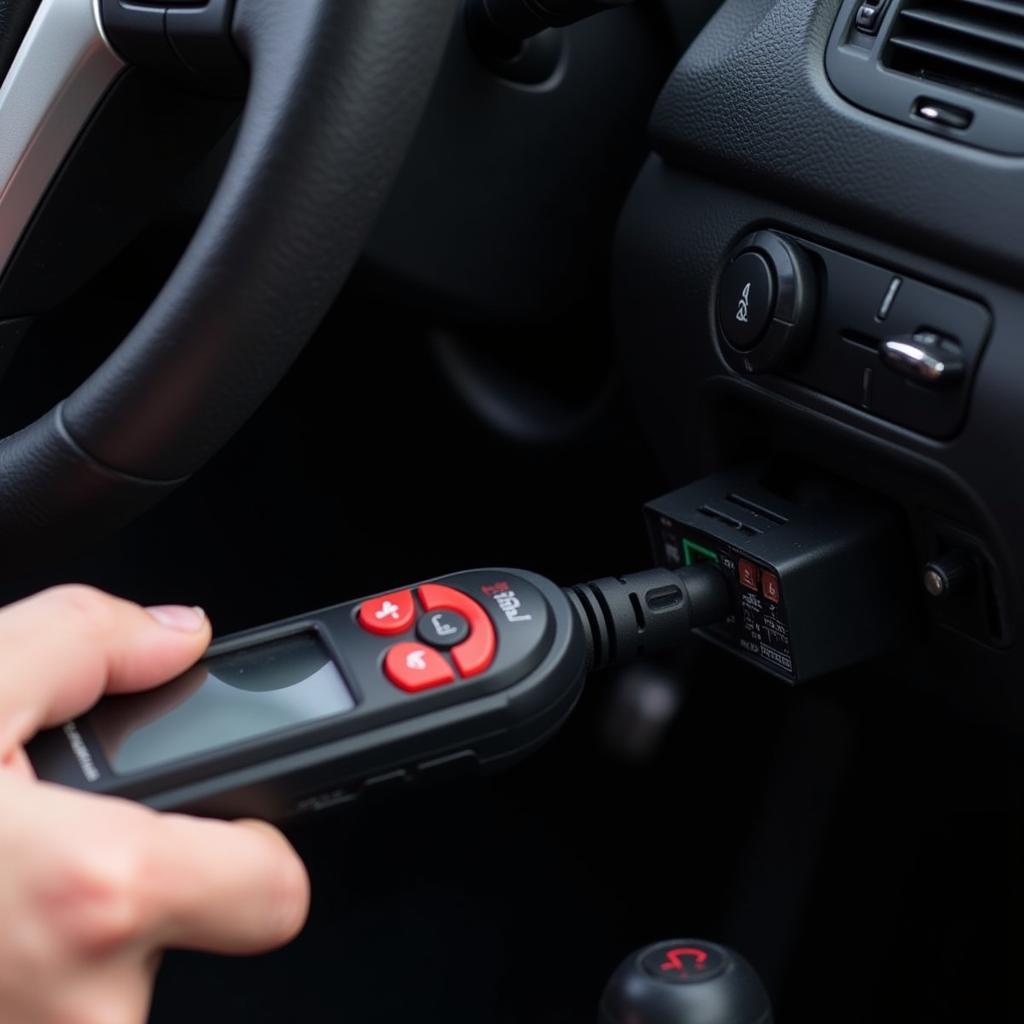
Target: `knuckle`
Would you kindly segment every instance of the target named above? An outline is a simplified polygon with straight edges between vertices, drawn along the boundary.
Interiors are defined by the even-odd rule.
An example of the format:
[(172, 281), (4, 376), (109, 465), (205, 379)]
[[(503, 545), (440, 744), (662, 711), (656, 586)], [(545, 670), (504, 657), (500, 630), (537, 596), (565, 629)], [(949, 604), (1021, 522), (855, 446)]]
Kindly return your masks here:
[(48, 917), (60, 944), (82, 954), (100, 954), (137, 939), (144, 930), (144, 905), (145, 871), (141, 856), (129, 849), (115, 849), (108, 846), (102, 851), (91, 851), (70, 856), (59, 868), (58, 880), (48, 895)]
[(55, 610), (62, 620), (69, 618), (83, 624), (88, 631), (98, 630), (107, 621), (110, 605), (110, 597), (96, 588), (83, 584), (68, 584), (51, 589), (44, 597), (57, 606)]

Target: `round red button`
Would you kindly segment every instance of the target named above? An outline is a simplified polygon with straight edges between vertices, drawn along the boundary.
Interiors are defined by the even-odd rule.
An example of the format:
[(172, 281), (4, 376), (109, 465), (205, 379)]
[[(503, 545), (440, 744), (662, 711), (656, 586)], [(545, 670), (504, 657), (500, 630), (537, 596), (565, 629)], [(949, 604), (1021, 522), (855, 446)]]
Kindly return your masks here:
[(453, 682), (455, 678), (454, 671), (447, 661), (435, 650), (425, 645), (413, 643), (399, 643), (392, 647), (385, 656), (384, 667), (385, 673), (392, 683), (407, 692), (415, 693)]
[(411, 627), (415, 614), (415, 608), (412, 593), (409, 589), (369, 599), (360, 607), (357, 618), (361, 628), (378, 635), (391, 636), (404, 632)]

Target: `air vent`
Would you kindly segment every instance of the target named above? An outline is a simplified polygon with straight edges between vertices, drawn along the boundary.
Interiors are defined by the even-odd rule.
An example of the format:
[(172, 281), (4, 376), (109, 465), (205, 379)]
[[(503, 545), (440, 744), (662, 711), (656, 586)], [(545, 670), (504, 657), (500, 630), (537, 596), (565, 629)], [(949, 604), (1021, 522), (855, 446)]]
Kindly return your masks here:
[(828, 46), (826, 66), (830, 82), (841, 95), (862, 108), (915, 129), (940, 136), (946, 140), (1004, 154), (1024, 157), (1024, 0), (889, 0), (883, 5), (871, 0), (881, 13), (872, 30), (863, 30), (865, 0), (843, 0)]
[(920, 79), (1024, 107), (1024, 0), (908, 0), (896, 17), (884, 52), (883, 63), (891, 69)]

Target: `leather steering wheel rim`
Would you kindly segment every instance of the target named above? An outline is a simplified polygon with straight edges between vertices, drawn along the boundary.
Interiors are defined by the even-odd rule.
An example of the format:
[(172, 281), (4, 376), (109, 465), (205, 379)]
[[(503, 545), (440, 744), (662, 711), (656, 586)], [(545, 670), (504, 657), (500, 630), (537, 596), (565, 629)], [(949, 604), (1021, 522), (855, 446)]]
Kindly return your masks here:
[(42, 553), (77, 548), (119, 528), (181, 484), (219, 450), (276, 386), (326, 313), (356, 261), (411, 141), (451, 29), (456, 0), (237, 0), (232, 24), (235, 42), (250, 66), (250, 84), (235, 145), (219, 187), (185, 254), (153, 304), (122, 344), (77, 390), (45, 416), (0, 443), (0, 534), (6, 573), (37, 561)]

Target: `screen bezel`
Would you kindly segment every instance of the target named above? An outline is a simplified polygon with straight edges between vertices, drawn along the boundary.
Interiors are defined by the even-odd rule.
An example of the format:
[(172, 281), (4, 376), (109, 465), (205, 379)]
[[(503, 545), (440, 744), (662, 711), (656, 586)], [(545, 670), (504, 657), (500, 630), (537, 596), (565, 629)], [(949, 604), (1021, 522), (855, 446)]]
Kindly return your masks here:
[[(247, 746), (265, 748), (276, 739), (307, 732), (319, 725), (335, 721), (356, 711), (358, 704), (351, 683), (342, 672), (335, 655), (327, 644), (323, 630), (311, 629), (293, 629), (282, 635), (266, 637), (245, 644), (224, 644), (210, 650), (193, 666), (165, 685), (170, 686), (209, 663), (240, 654), (270, 652), (281, 645), (297, 640), (309, 646), (318, 660), (317, 673), (329, 666), (334, 671), (332, 680), (344, 696), (340, 703), (348, 703), (347, 708), (316, 714), (299, 721), (290, 721), (243, 736), (150, 762), (142, 766), (125, 769), (118, 765), (118, 754), (109, 748), (110, 738), (95, 722), (95, 716), (100, 708), (113, 702), (143, 697), (161, 689), (105, 698), (75, 722), (81, 734), (83, 724), (103, 756), (106, 768), (120, 780), (129, 781), (151, 774), (165, 775), (172, 768), (192, 762), (208, 762)], [(181, 702), (148, 721), (138, 722), (124, 731), (124, 740), (175, 713), (201, 693), (208, 684), (208, 675)], [(285, 690), (303, 683), (305, 679), (297, 677), (279, 689)], [(220, 678), (215, 672), (212, 680)]]
[(264, 759), (281, 756), (295, 750), (297, 739), (306, 739), (305, 747), (325, 742), (337, 736), (339, 723), (357, 716), (366, 698), (353, 673), (347, 666), (325, 625), (317, 619), (305, 619), (273, 626), (227, 638), (212, 645), (198, 664), (217, 657), (306, 634), (322, 645), (352, 696), (353, 706), (346, 711), (317, 720), (311, 724), (286, 727), (266, 735), (245, 740), (198, 754), (191, 755), (138, 772), (123, 775), (113, 769), (90, 722), (91, 710), (73, 721), (89, 750), (101, 777), (88, 788), (100, 791), (116, 786), (117, 790), (130, 795), (145, 794), (170, 786), (185, 785), (196, 780), (244, 768)]

